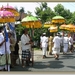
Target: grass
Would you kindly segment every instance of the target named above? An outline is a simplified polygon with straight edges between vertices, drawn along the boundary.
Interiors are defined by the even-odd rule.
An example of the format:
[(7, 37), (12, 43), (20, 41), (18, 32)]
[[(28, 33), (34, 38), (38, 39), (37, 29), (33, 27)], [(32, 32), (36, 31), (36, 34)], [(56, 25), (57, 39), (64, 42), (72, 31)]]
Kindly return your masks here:
[(41, 48), (35, 47), (34, 50), (39, 50)]

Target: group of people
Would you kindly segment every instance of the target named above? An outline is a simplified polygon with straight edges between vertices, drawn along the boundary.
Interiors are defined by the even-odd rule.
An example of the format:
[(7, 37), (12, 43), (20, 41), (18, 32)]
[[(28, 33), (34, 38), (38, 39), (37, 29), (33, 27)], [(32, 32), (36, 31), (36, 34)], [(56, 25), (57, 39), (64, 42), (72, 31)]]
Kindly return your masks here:
[[(0, 71), (10, 71), (10, 68), (12, 68), (16, 65), (18, 65), (16, 62), (16, 61), (19, 57), (19, 43), (18, 45), (19, 41), (17, 40), (13, 37), (13, 33), (9, 31), (8, 34), (8, 41), (6, 41), (6, 39), (5, 35), (3, 31), (3, 29), (4, 28), (0, 27)], [(30, 59), (32, 56), (32, 50), (33, 42), (31, 38), (28, 33), (28, 29), (27, 31), (26, 27), (23, 31), (23, 33), (21, 37), (21, 47), (22, 53), (21, 57), (22, 61), (22, 65), (23, 69), (25, 66), (29, 66), (31, 62), (32, 63), (32, 61), (30, 61)], [(23, 62), (26, 61), (26, 63)]]
[(47, 38), (46, 33), (43, 33), (41, 37), (40, 38), (40, 46), (43, 52), (43, 58), (47, 58), (46, 57), (47, 52), (46, 54), (47, 50), (49, 50), (49, 55), (55, 54), (54, 55), (55, 59), (58, 60), (59, 60), (59, 55), (62, 50), (63, 54), (67, 54), (67, 53), (69, 50), (72, 54), (73, 50), (73, 35), (72, 35), (69, 33), (61, 33), (63, 34), (58, 33), (53, 37), (52, 33), (49, 38), (48, 36)]
[(8, 35), (8, 39), (6, 39), (6, 37), (4, 36), (6, 36), (3, 30), (3, 27), (0, 27), (0, 71), (10, 71), (10, 68), (14, 67), (16, 65), (16, 61), (18, 57), (18, 52), (19, 48), (18, 41), (15, 41), (17, 40), (13, 37), (13, 33), (9, 31), (8, 33), (7, 31)]
[[(48, 37), (47, 38), (46, 33), (45, 34), (44, 32), (40, 38), (40, 46), (43, 52), (43, 58), (44, 58), (48, 57), (46, 55), (47, 50), (49, 50), (49, 55), (55, 54), (54, 55), (55, 59), (58, 60), (59, 60), (59, 57), (60, 51), (63, 51), (63, 54), (66, 54), (68, 51), (69, 49), (72, 53), (73, 51), (73, 39), (71, 35), (72, 34), (62, 34), (62, 35), (61, 37), (60, 33), (58, 33), (53, 37), (54, 36), (50, 34), (50, 37)], [(17, 66), (16, 61), (18, 59), (19, 55), (18, 50), (19, 52), (19, 47), (18, 43), (19, 41), (14, 38), (11, 32), (8, 32), (8, 40), (7, 42), (4, 34), (2, 31), (2, 29), (0, 26), (0, 70), (6, 71), (10, 71), (10, 68), (15, 66), (16, 64)], [(23, 33), (21, 37), (21, 44), (22, 56), (21, 60), (22, 58), (22, 66), (24, 69), (26, 63), (26, 67), (27, 66), (29, 66), (32, 61), (30, 61), (30, 59), (32, 56), (32, 47), (34, 44), (31, 37), (28, 35), (28, 30), (25, 28), (23, 31)], [(25, 64), (24, 62), (25, 60), (26, 62)]]

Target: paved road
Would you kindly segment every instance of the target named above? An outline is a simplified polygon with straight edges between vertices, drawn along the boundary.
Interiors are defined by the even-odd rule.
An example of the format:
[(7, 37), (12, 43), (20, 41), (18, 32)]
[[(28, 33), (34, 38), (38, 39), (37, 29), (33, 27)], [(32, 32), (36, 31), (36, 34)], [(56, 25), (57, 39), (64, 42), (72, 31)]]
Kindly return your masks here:
[[(34, 66), (32, 67), (33, 66), (22, 68), (21, 64), (17, 66), (16, 66), (13, 68), (11, 68), (11, 71), (22, 71), (26, 72), (24, 71), (35, 72), (46, 72), (59, 71), (57, 72), (63, 71), (61, 72), (66, 71), (64, 72), (69, 71), (67, 72), (71, 71), (75, 71), (75, 52), (73, 53), (68, 52), (68, 54), (64, 55), (61, 53), (60, 54), (59, 60), (55, 60), (53, 56), (54, 55), (47, 55), (47, 58), (43, 59), (42, 58), (42, 51), (40, 50), (35, 50), (34, 53)], [(18, 59), (17, 62), (18, 64)]]

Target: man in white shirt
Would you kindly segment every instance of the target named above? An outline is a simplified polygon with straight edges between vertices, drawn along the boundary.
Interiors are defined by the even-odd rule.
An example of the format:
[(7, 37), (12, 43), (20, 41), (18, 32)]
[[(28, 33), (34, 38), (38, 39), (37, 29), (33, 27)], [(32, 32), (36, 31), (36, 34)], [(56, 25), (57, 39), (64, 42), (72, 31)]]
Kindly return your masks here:
[(41, 39), (41, 45), (43, 53), (43, 58), (46, 58), (46, 54), (48, 43), (48, 37), (46, 37), (46, 33), (43, 33), (43, 37)]
[(55, 59), (59, 60), (58, 57), (59, 59), (60, 48), (61, 40), (59, 34), (58, 34), (54, 37), (53, 41), (54, 45), (53, 48), (52, 48)]
[(5, 67), (6, 62), (5, 51), (5, 40), (2, 32), (2, 28), (0, 26), (0, 70), (3, 70)]
[(24, 29), (23, 35), (21, 37), (21, 41), (22, 53), (22, 67), (26, 67), (24, 65), (24, 60), (26, 60), (26, 65), (29, 66), (30, 55), (30, 51), (31, 47), (30, 49), (31, 45), (31, 41), (30, 38), (28, 34), (28, 30), (26, 29)]

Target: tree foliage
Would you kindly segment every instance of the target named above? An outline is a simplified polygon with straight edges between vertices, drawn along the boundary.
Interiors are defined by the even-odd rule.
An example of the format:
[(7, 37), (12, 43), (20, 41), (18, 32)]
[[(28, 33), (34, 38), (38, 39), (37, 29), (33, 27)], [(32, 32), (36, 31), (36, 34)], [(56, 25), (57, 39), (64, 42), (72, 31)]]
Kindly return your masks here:
[(70, 22), (69, 23), (75, 24), (75, 12), (73, 12), (72, 15), (71, 19), (70, 17)]
[(22, 8), (18, 11), (21, 13), (24, 13), (25, 12), (24, 7), (20, 7)]
[(42, 23), (47, 22), (45, 21), (51, 20), (51, 18), (55, 15), (51, 8), (47, 6), (47, 3), (46, 2), (42, 2), (40, 6), (41, 7), (36, 7), (35, 9), (35, 13), (37, 16), (37, 17), (41, 19)]

